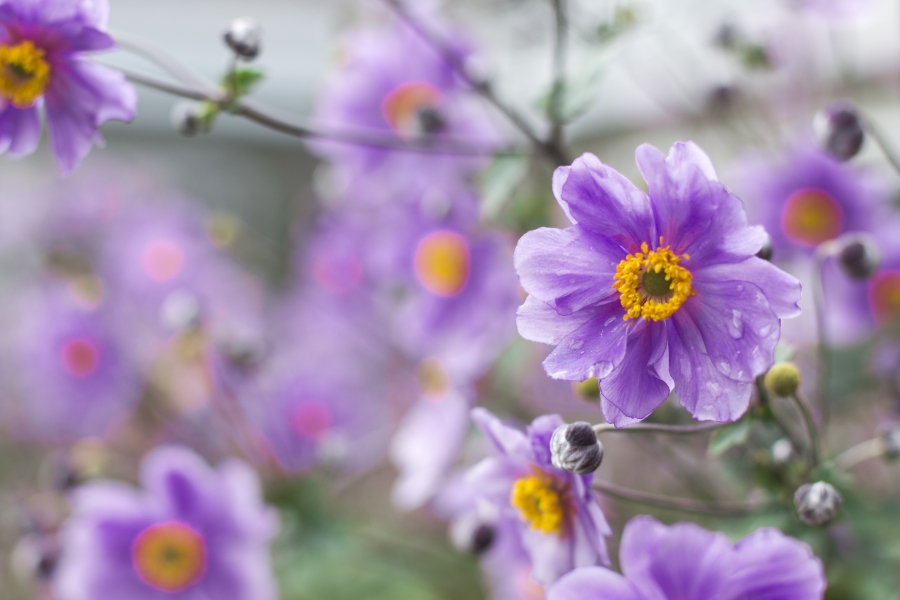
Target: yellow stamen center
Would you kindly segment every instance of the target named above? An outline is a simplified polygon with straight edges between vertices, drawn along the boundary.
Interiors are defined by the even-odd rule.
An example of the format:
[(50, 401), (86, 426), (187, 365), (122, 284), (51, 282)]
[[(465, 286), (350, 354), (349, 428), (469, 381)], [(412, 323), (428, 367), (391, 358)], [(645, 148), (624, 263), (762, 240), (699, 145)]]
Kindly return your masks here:
[(536, 474), (520, 478), (513, 485), (510, 502), (513, 507), (519, 510), (521, 518), (529, 524), (532, 529), (548, 534), (558, 534), (562, 532), (565, 525), (566, 505), (564, 494), (557, 481), (547, 474)]
[(675, 313), (689, 297), (695, 294), (692, 284), (692, 274), (685, 268), (681, 266), (682, 260), (689, 260), (689, 255), (683, 254), (679, 256), (672, 252), (669, 246), (662, 246), (664, 238), (660, 238), (660, 248), (651, 251), (646, 242), (642, 243), (641, 252), (630, 254), (618, 264), (612, 286), (621, 293), (620, 302), (626, 310), (625, 320), (643, 317), (648, 320), (658, 321), (666, 319)]
[(900, 271), (885, 271), (875, 276), (869, 286), (869, 299), (872, 310), (877, 320), (881, 322), (889, 321), (900, 314)]
[(457, 296), (465, 287), (469, 277), (470, 261), (468, 242), (460, 235), (450, 231), (441, 230), (430, 234), (420, 241), (415, 252), (414, 265), (417, 278), (424, 287), (436, 295), (448, 297)]
[(172, 521), (153, 525), (143, 530), (137, 537), (132, 547), (132, 558), (134, 567), (143, 582), (159, 590), (170, 593), (181, 591), (198, 582), (206, 571), (207, 558), (205, 541), (201, 533), (184, 523)]
[(45, 51), (37, 47), (30, 41), (26, 40), (12, 46), (0, 46), (0, 94), (18, 108), (27, 108), (33, 105), (36, 100), (43, 95), (50, 79), (51, 67), (45, 59)]
[(838, 236), (843, 229), (843, 212), (839, 204), (830, 194), (823, 190), (815, 188), (803, 188), (792, 193), (786, 200), (782, 214), (782, 229), (794, 242), (805, 245), (814, 246)]

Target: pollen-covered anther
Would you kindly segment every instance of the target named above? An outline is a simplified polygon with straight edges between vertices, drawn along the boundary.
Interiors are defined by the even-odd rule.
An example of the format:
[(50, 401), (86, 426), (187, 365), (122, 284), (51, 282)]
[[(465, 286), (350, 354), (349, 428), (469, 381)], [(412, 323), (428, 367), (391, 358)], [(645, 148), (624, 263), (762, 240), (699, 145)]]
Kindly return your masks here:
[(537, 473), (520, 478), (514, 482), (510, 500), (511, 505), (519, 510), (520, 516), (533, 529), (548, 534), (559, 534), (563, 532), (566, 521), (566, 511), (567, 503), (564, 492), (553, 477), (544, 473)]
[(35, 46), (33, 42), (26, 40), (14, 45), (6, 45), (0, 46), (0, 95), (19, 108), (27, 108), (33, 105), (37, 99), (43, 95), (50, 80), (51, 68), (45, 57), (45, 51)]
[(685, 268), (681, 266), (682, 261), (690, 258), (687, 254), (677, 255), (667, 246), (661, 246), (664, 240), (660, 237), (660, 247), (652, 251), (646, 242), (642, 243), (640, 252), (630, 254), (618, 264), (612, 286), (621, 293), (620, 302), (626, 310), (625, 320), (643, 318), (655, 321), (663, 320), (674, 314), (689, 297), (695, 294), (692, 284), (692, 274)]

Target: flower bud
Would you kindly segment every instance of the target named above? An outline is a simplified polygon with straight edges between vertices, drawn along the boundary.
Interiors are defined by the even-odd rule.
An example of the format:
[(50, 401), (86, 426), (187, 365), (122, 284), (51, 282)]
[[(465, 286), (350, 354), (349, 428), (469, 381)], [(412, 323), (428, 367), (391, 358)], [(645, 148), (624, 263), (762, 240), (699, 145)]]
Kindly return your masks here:
[(772, 366), (765, 376), (764, 381), (765, 386), (768, 391), (775, 396), (780, 397), (788, 397), (794, 395), (797, 391), (801, 383), (801, 375), (799, 370), (793, 363), (787, 362), (780, 362)]
[(247, 18), (238, 18), (233, 21), (225, 32), (223, 38), (225, 42), (238, 56), (251, 61), (257, 57), (261, 49), (261, 42), (262, 32), (260, 27), (254, 20)]
[(771, 261), (773, 254), (773, 247), (771, 237), (766, 233), (766, 241), (757, 253), (756, 255), (757, 257), (767, 261)]
[(170, 116), (172, 125), (179, 133), (186, 137), (195, 137), (201, 133), (205, 133), (208, 129), (203, 117), (200, 105), (194, 102), (187, 101), (185, 102), (179, 102), (174, 105)]
[(855, 233), (843, 236), (840, 240), (841, 246), (838, 256), (838, 262), (846, 274), (851, 278), (857, 280), (865, 280), (872, 277), (880, 264), (881, 256), (877, 243), (871, 235), (864, 233)]
[(59, 549), (56, 542), (52, 536), (43, 534), (30, 534), (20, 539), (13, 549), (11, 556), (11, 561), (14, 574), (20, 578), (23, 582), (36, 581), (42, 582), (51, 580), (54, 574), (59, 557)]
[(451, 541), (458, 550), (477, 555), (484, 553), (493, 545), (496, 537), (496, 529), (491, 521), (480, 517), (476, 511), (454, 522), (451, 527), (450, 532)]
[(817, 142), (823, 149), (836, 158), (843, 161), (850, 159), (858, 153), (865, 138), (865, 133), (858, 113), (853, 105), (843, 101), (834, 101), (816, 113), (813, 122), (813, 129)]
[(603, 456), (603, 448), (592, 426), (584, 421), (559, 426), (553, 433), (550, 444), (552, 454), (551, 459), (554, 466), (583, 475), (591, 473), (600, 466)]
[(879, 437), (882, 447), (884, 458), (890, 460), (895, 460), (900, 459), (900, 425), (890, 424), (882, 427), (879, 432)]
[(600, 384), (598, 379), (592, 377), (581, 382), (575, 382), (572, 386), (576, 395), (585, 400), (591, 402), (597, 402), (600, 397)]
[(839, 492), (832, 486), (825, 482), (820, 481), (812, 484), (806, 484), (797, 489), (794, 496), (794, 500), (798, 513), (799, 518), (805, 523), (815, 526), (825, 525), (834, 519), (842, 503), (842, 498)]
[(160, 308), (160, 320), (164, 327), (172, 331), (183, 331), (193, 329), (199, 326), (201, 322), (201, 307), (198, 299), (192, 293), (178, 289), (169, 293), (164, 299)]

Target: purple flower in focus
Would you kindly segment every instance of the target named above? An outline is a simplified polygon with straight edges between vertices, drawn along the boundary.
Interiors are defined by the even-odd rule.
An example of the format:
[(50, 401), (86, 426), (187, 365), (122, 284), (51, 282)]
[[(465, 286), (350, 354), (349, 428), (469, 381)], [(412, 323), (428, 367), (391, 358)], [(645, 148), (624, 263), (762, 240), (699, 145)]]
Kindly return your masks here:
[(231, 458), (213, 470), (194, 452), (182, 447), (159, 447), (147, 454), (141, 466), (142, 491), (117, 482), (91, 482), (73, 493), (73, 513), (61, 533), (62, 554), (55, 584), (58, 600), (90, 600), (101, 597), (140, 600), (214, 598), (218, 600), (274, 600), (277, 595), (267, 547), (277, 531), (277, 514), (263, 504), (258, 478), (249, 466)]
[(552, 378), (580, 381), (594, 376), (601, 381), (601, 406), (608, 422), (620, 427), (646, 418), (674, 389), (682, 405), (698, 420), (731, 421), (747, 409), (754, 379), (771, 367), (780, 333), (780, 319), (799, 314), (800, 282), (755, 255), (766, 239), (762, 229), (748, 227), (741, 202), (719, 183), (708, 157), (692, 142), (675, 144), (667, 157), (651, 146), (642, 144), (636, 151), (637, 164), (649, 186), (649, 196), (590, 153), (554, 173), (553, 191), (574, 226), (563, 230), (544, 228), (527, 233), (519, 242), (514, 257), (521, 284), (530, 295), (518, 312), (519, 333), (527, 339), (557, 346), (542, 364)]
[(490, 441), (497, 455), (483, 460), (466, 473), (466, 483), (479, 498), (490, 503), (497, 509), (498, 519), (512, 519), (516, 524), (519, 537), (532, 564), (532, 578), (545, 586), (575, 568), (609, 562), (604, 536), (612, 535), (594, 492), (590, 490), (593, 474), (581, 476), (554, 467), (551, 462), (550, 439), (554, 430), (564, 422), (558, 415), (542, 416), (535, 420), (524, 433), (506, 426), (485, 409), (477, 408), (470, 413), (477, 426)]
[(102, 436), (115, 421), (124, 417), (136, 406), (141, 396), (142, 380), (135, 366), (133, 354), (121, 325), (111, 312), (108, 302), (87, 306), (85, 299), (74, 294), (71, 286), (65, 288), (48, 286), (24, 297), (19, 307), (19, 327), (11, 343), (6, 350), (9, 354), (7, 363), (15, 369), (9, 375), (16, 383), (16, 401), (8, 403), (5, 416), (16, 432), (48, 439), (69, 440), (87, 436)]
[(747, 204), (747, 210), (752, 220), (762, 225), (771, 237), (775, 261), (812, 254), (816, 246), (850, 231), (873, 231), (887, 202), (886, 187), (879, 177), (852, 164), (843, 163), (814, 147), (800, 146), (780, 158), (749, 162), (737, 176), (736, 187)]
[(64, 174), (71, 172), (87, 154), (95, 141), (102, 141), (97, 128), (108, 120), (130, 121), (134, 117), (137, 98), (135, 90), (126, 81), (124, 76), (85, 58), (84, 53), (115, 49), (115, 41), (105, 32), (110, 11), (107, 0), (4, 0), (0, 5), (0, 149), (16, 157), (32, 153), (40, 140), (39, 107), (44, 106), (53, 152)]
[(548, 600), (733, 600), (819, 600), (823, 598), (826, 585), (822, 564), (807, 545), (772, 528), (760, 529), (733, 545), (724, 534), (711, 532), (691, 523), (683, 523), (667, 526), (646, 515), (631, 520), (625, 527), (620, 549), (620, 562), (624, 576), (600, 567), (581, 568), (565, 576), (548, 590)]

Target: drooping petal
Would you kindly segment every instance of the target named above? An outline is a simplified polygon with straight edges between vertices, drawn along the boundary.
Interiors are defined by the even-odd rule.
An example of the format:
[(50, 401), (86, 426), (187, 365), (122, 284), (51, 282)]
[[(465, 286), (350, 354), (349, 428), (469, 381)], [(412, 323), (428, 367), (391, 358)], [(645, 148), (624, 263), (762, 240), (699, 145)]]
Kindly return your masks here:
[(617, 266), (626, 254), (617, 246), (613, 246), (605, 239), (577, 225), (566, 229), (542, 228), (526, 233), (517, 244), (514, 256), (515, 268), (523, 288), (531, 295), (552, 306), (562, 315), (567, 315), (591, 305), (601, 303), (617, 293), (612, 286)]
[(524, 433), (504, 424), (485, 408), (477, 407), (470, 411), (470, 415), (473, 422), (499, 452), (507, 456), (531, 456), (531, 445)]
[(576, 317), (581, 313), (590, 313), (592, 317), (577, 329), (559, 341), (558, 345), (543, 363), (545, 371), (551, 378), (575, 381), (582, 381), (591, 377), (605, 378), (621, 363), (626, 350), (626, 336), (627, 322), (623, 320), (624, 310), (619, 303), (613, 302), (572, 314), (572, 318)]
[(37, 107), (33, 106), (26, 109), (19, 109), (10, 104), (0, 113), (0, 151), (4, 151), (12, 157), (21, 157), (33, 153), (39, 142), (41, 133)]
[(752, 384), (729, 379), (718, 370), (705, 350), (703, 339), (693, 320), (686, 315), (676, 315), (668, 322), (668, 333), (669, 368), (674, 381), (674, 389), (681, 405), (692, 414), (695, 419), (722, 422), (734, 421), (746, 412), (752, 391)]
[(756, 531), (735, 545), (735, 567), (729, 579), (727, 590), (722, 596), (723, 600), (821, 600), (825, 590), (826, 582), (822, 564), (807, 545), (795, 539), (786, 536), (776, 529), (767, 528)]
[(660, 374), (657, 364), (664, 355), (666, 348), (666, 336), (665, 327), (658, 323), (646, 323), (635, 327), (627, 334), (627, 344), (623, 358), (609, 375), (600, 380), (601, 398), (618, 409), (618, 413), (604, 415), (609, 422), (619, 428), (632, 423), (634, 419), (644, 419), (667, 398), (671, 388)]
[(624, 530), (620, 551), (620, 559), (625, 577), (648, 598), (659, 598), (667, 600), (686, 598), (693, 600), (721, 600), (720, 594), (727, 582), (733, 561), (730, 540), (722, 534), (708, 531), (692, 523), (679, 523), (668, 527), (647, 516), (639, 516), (629, 521)]
[(643, 600), (642, 596), (631, 586), (627, 580), (617, 573), (601, 567), (586, 567), (575, 570), (559, 579), (556, 583), (549, 587), (547, 594), (547, 600)]
[(655, 240), (653, 217), (650, 202), (646, 194), (612, 168), (604, 164), (594, 155), (585, 153), (573, 163), (556, 197), (572, 221), (620, 245), (628, 252), (638, 251), (641, 243)]

